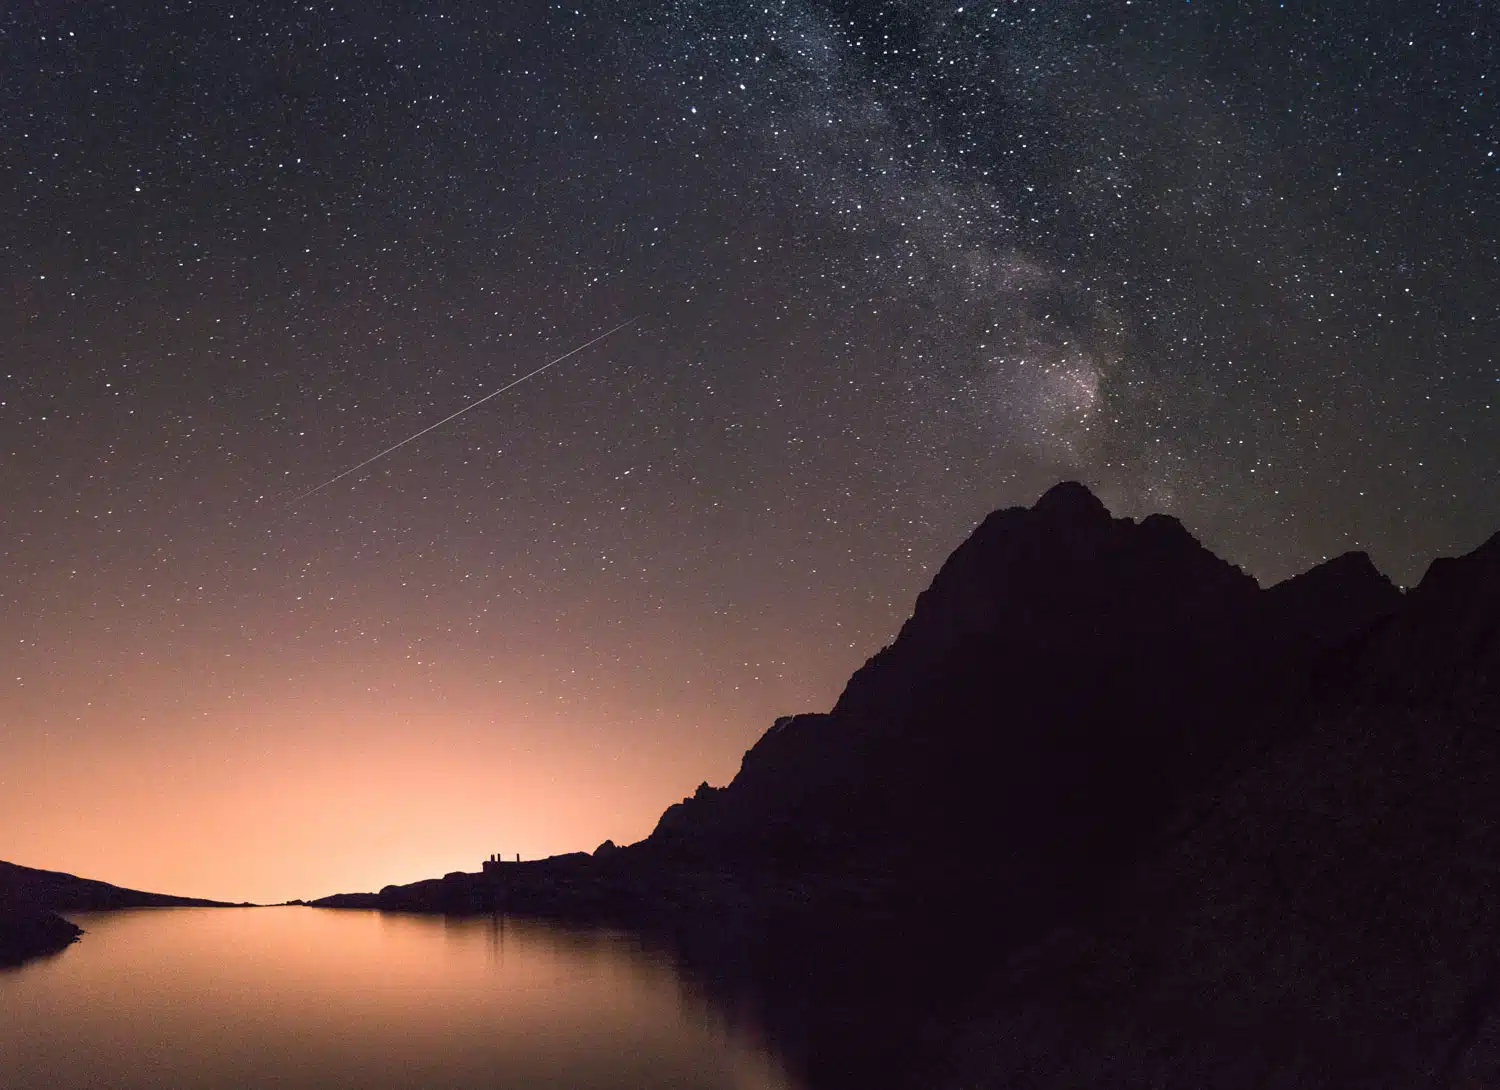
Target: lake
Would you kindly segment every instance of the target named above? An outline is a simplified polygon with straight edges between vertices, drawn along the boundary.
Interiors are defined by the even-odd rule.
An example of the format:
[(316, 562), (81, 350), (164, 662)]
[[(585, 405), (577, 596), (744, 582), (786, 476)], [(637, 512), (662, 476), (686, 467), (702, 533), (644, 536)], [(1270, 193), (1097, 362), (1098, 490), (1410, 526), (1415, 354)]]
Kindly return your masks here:
[(0, 973), (0, 1087), (30, 1090), (225, 1090), (256, 1087), (442, 1090), (475, 1087), (491, 1090), (785, 1090), (794, 1084), (747, 1026), (737, 1026), (677, 972), (670, 957), (621, 932), (565, 928), (517, 918), (448, 918), (286, 907), (258, 909), (157, 909), (68, 914), (87, 934), (62, 954)]

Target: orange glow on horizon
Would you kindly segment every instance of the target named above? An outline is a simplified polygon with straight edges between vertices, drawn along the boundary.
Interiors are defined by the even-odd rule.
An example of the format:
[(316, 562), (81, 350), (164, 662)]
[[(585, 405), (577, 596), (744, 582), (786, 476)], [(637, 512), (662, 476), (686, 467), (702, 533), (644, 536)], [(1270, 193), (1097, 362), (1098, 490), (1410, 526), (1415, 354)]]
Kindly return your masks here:
[(766, 703), (766, 692), (734, 694), (740, 703), (715, 706), (712, 694), (675, 693), (673, 702), (627, 703), (611, 710), (579, 699), (543, 716), (534, 697), (507, 696), (502, 685), (479, 686), (469, 671), (386, 673), (378, 689), (354, 671), (331, 681), (270, 686), (260, 698), (223, 700), (215, 710), (172, 713), (164, 678), (101, 695), (78, 727), (0, 741), (7, 790), (0, 794), (0, 825), (8, 834), (1, 859), (163, 893), (262, 903), (366, 890), (477, 868), (490, 851), (531, 858), (593, 848), (605, 839), (627, 844), (648, 834), (662, 810), (706, 779), (721, 784), (733, 776), (743, 751), (786, 705)]

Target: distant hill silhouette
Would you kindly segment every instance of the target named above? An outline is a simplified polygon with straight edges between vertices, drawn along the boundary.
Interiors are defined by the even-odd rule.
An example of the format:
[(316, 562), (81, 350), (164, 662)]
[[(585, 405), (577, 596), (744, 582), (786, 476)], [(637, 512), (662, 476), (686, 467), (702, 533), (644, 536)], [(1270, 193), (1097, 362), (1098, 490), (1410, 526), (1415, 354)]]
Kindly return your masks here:
[(1500, 535), (1463, 558), (1438, 560), (1406, 595), (1355, 552), (1267, 589), (1206, 550), (1173, 518), (1115, 519), (1082, 484), (1063, 483), (1030, 507), (996, 511), (946, 560), (894, 641), (857, 670), (831, 711), (781, 718), (746, 754), (736, 777), (669, 806), (647, 840), (608, 852), (498, 867), (326, 902), (418, 910), (509, 911), (618, 920), (669, 936), (686, 968), (755, 1011), (814, 1086), (1189, 1087), (1479, 1086), (1500, 1083), (1500, 964), (1492, 926), (1500, 905)]
[(31, 868), (0, 861), (0, 905), (21, 904), (53, 911), (90, 911), (142, 907), (235, 907), (226, 902), (197, 898), (175, 896), (124, 888), (100, 881), (81, 878), (70, 874)]
[(128, 889), (63, 873), (30, 868), (0, 861), (0, 967), (10, 966), (64, 948), (84, 932), (76, 926), (56, 913), (144, 907), (228, 907), (224, 902), (173, 896)]

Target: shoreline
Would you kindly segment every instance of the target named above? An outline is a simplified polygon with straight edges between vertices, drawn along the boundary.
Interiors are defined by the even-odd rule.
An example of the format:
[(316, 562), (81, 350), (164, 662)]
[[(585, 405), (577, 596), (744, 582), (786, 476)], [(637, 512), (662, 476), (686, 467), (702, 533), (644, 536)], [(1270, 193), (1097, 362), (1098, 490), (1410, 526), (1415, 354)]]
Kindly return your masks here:
[(36, 959), (61, 952), (84, 935), (83, 929), (53, 912), (39, 909), (5, 908), (0, 910), (0, 969), (14, 968)]

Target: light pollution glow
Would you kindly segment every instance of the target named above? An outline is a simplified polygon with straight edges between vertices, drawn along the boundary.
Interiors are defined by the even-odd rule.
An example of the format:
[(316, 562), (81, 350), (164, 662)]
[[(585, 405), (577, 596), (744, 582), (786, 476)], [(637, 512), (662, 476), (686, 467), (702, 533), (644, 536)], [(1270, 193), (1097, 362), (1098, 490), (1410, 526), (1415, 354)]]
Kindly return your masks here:
[[(308, 687), (220, 704), (209, 723), (200, 709), (174, 715), (158, 705), (143, 723), (138, 702), (105, 698), (78, 723), (36, 734), (7, 733), (0, 781), (0, 821), (8, 860), (161, 892), (266, 903), (433, 877), (451, 870), (473, 870), (493, 850), (528, 858), (592, 848), (608, 837), (626, 843), (647, 835), (660, 811), (708, 776), (721, 783), (733, 775), (742, 746), (718, 742), (723, 734), (693, 730), (694, 716), (738, 717), (749, 740), (774, 714), (761, 693), (717, 710), (689, 695), (633, 707), (625, 699), (608, 709), (562, 700), (551, 716), (448, 670), (403, 677), (391, 669), (377, 687), (333, 676)], [(649, 717), (655, 733), (645, 736), (638, 724)]]

